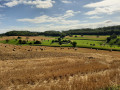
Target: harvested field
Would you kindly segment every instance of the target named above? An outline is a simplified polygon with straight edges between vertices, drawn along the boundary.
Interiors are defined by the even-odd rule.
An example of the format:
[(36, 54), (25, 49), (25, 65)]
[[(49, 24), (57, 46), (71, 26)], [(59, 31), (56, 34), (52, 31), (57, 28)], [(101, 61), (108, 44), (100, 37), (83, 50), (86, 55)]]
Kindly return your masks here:
[[(54, 37), (50, 37), (40, 36), (20, 36), (22, 40), (26, 40), (33, 41), (34, 39), (37, 40), (47, 40), (54, 39)], [(0, 41), (3, 40), (9, 39), (7, 40), (13, 39), (17, 39), (18, 36), (5, 36), (1, 38), (0, 37)]]
[(106, 88), (112, 86), (119, 86), (120, 84), (120, 52), (110, 51), (97, 50), (82, 48), (73, 49), (75, 48), (52, 47), (36, 46), (21, 46), (4, 44), (0, 44), (0, 90), (98, 90), (102, 88)]

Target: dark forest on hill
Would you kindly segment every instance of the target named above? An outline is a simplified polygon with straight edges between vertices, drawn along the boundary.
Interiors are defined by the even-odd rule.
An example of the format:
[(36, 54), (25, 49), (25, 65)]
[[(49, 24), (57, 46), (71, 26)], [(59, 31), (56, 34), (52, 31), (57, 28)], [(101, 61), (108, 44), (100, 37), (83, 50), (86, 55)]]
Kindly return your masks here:
[(116, 26), (112, 26), (104, 27), (93, 29), (88, 28), (84, 29), (72, 29), (65, 31), (59, 32), (61, 31), (55, 31), (51, 30), (53, 31), (38, 32), (24, 31), (19, 31), (15, 30), (7, 32), (3, 34), (0, 34), (0, 35), (5, 36), (37, 36), (41, 35), (48, 36), (59, 36), (64, 35), (62, 36), (73, 35), (112, 35), (114, 32), (116, 35), (120, 35), (120, 25)]

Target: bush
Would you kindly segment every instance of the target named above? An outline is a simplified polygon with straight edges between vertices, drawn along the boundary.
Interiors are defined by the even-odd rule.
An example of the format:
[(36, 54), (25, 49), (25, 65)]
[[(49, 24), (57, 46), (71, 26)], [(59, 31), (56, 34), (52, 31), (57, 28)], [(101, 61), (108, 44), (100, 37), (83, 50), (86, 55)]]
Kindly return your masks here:
[(73, 35), (69, 34), (69, 37), (73, 37)]
[(61, 40), (61, 38), (58, 38), (59, 43)]
[(81, 38), (82, 37), (85, 35), (81, 34)]
[(22, 40), (19, 40), (18, 43), (21, 44), (22, 44)]
[(62, 43), (63, 42), (59, 41), (59, 45), (62, 45)]
[(17, 39), (21, 39), (22, 38), (18, 36)]
[(112, 38), (110, 39), (114, 39), (118, 37), (117, 36), (114, 32), (110, 37)]
[(23, 40), (19, 40), (18, 43), (21, 44), (27, 44), (27, 42), (25, 40), (21, 41)]
[(6, 42), (7, 43), (10, 41), (7, 39)]
[(109, 43), (111, 39), (110, 37), (107, 37), (107, 43)]
[(34, 44), (41, 44), (41, 42), (37, 40), (37, 41), (34, 42)]
[(29, 45), (32, 45), (32, 42), (30, 42)]
[(72, 42), (73, 47), (76, 47), (77, 43), (78, 42)]
[(55, 41), (53, 39), (51, 43), (54, 43)]
[(22, 42), (22, 44), (26, 44), (27, 43), (24, 39)]
[(117, 44), (120, 40), (118, 37), (114, 43)]
[(74, 36), (77, 37), (77, 36), (78, 35)]

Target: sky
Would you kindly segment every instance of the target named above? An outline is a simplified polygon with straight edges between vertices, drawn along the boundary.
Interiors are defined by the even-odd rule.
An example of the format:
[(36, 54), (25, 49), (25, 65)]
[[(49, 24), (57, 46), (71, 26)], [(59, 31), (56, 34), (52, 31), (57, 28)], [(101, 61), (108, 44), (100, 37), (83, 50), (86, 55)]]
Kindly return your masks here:
[(96, 28), (100, 27), (116, 25), (120, 25), (120, 0), (0, 0), (0, 33), (3, 33), (8, 31), (17, 30), (21, 30), (36, 31), (41, 32), (49, 30), (53, 30), (60, 31), (72, 29), (91, 28)]

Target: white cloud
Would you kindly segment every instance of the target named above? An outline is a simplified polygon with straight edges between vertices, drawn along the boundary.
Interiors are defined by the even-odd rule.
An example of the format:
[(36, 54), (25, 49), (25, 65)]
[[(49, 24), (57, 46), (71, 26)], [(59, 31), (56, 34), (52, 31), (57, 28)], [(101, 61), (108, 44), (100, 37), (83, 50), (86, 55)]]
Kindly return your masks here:
[(84, 14), (88, 15), (101, 14), (112, 14), (116, 12), (120, 12), (120, 0), (102, 0), (102, 1), (94, 3), (89, 3), (91, 4), (84, 5), (84, 7), (89, 8), (93, 8), (95, 9)]
[(3, 4), (9, 7), (12, 7), (18, 5), (20, 2), (21, 1), (16, 1), (16, 0)]
[(87, 18), (92, 19), (99, 19), (103, 17), (98, 16), (92, 16)]
[(41, 0), (33, 0), (35, 1), (31, 0), (11, 0), (10, 2), (4, 3), (5, 6), (12, 7), (20, 4), (29, 5), (33, 5), (37, 7), (35, 8), (49, 8), (54, 6), (52, 5), (56, 2), (52, 0), (43, 0), (45, 1)]
[(103, 22), (105, 23), (112, 23), (114, 21), (110, 20), (106, 20), (106, 21)]
[(75, 12), (71, 10), (67, 10), (69, 11), (65, 11), (67, 12), (63, 15), (56, 17), (52, 17), (45, 15), (33, 18), (33, 19), (26, 18), (22, 19), (18, 19), (17, 21), (27, 22), (36, 23), (50, 23), (63, 24), (74, 24), (79, 23), (79, 20), (69, 20), (67, 19), (75, 15), (76, 14), (80, 13), (80, 11)]
[(60, 0), (64, 3), (73, 3), (71, 1), (67, 0)]
[(68, 18), (74, 16), (76, 14), (80, 13), (80, 11), (75, 12), (72, 10), (67, 10), (65, 14), (66, 15), (63, 15), (64, 18)]

